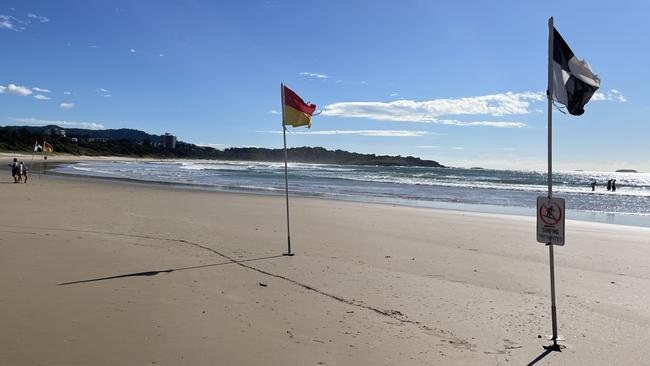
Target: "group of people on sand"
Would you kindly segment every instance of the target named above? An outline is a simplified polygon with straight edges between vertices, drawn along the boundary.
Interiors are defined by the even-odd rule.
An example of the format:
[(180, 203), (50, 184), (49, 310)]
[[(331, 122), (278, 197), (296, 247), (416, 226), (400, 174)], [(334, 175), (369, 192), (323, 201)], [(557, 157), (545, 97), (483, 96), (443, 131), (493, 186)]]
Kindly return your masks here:
[[(608, 179), (606, 187), (607, 187), (607, 191), (610, 191), (615, 192), (617, 188), (616, 187), (616, 179)], [(596, 180), (595, 180), (591, 183), (592, 191), (595, 191), (595, 188), (597, 184)]]
[(28, 177), (29, 179), (27, 166), (22, 161), (18, 162), (17, 158), (14, 158), (12, 163), (8, 164), (11, 168), (11, 172), (14, 179), (14, 183), (27, 183)]

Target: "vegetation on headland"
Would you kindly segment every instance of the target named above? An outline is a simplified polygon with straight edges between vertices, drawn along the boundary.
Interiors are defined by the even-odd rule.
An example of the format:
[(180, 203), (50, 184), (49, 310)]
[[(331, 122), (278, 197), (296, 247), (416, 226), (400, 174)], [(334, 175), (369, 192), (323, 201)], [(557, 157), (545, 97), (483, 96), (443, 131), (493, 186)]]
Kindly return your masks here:
[[(47, 141), (53, 145), (56, 153), (63, 153), (82, 156), (113, 156), (162, 158), (258, 161), (279, 162), (284, 160), (284, 150), (249, 147), (220, 149), (178, 141), (175, 149), (166, 149), (159, 144), (160, 136), (148, 134), (142, 131), (130, 129), (104, 130), (66, 129), (66, 138), (51, 133), (53, 126), (35, 127), (9, 126), (0, 128), (0, 151), (30, 153), (34, 150), (34, 141)], [(339, 150), (330, 150), (320, 147), (301, 147), (288, 149), (289, 160), (293, 162), (331, 164), (400, 166), (445, 167), (434, 160), (425, 160), (410, 156), (406, 157), (356, 153)]]

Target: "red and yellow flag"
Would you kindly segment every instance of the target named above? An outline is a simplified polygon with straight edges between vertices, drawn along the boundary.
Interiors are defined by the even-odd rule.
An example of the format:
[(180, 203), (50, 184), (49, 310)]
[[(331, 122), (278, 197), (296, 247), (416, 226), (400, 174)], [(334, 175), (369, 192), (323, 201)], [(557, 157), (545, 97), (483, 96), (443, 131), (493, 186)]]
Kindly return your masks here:
[(43, 147), (43, 151), (47, 153), (49, 153), (53, 152), (54, 149), (52, 145), (49, 143), (45, 141), (44, 140)]
[(282, 89), (283, 111), (283, 124), (295, 127), (304, 126), (311, 127), (311, 118), (316, 108), (316, 104), (307, 103), (303, 101), (303, 99), (290, 89), (283, 85)]

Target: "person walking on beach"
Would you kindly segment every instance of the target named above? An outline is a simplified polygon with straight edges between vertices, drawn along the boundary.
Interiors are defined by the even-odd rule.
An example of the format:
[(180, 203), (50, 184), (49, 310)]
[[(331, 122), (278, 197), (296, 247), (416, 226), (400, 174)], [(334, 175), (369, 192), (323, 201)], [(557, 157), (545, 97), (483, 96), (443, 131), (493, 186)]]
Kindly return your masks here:
[(17, 171), (18, 181), (19, 183), (23, 183), (23, 179), (22, 178), (23, 176), (24, 166), (23, 162), (19, 162), (18, 167), (18, 173)]
[(616, 190), (616, 179), (614, 179), (613, 181), (612, 179), (611, 190), (613, 192), (617, 191)]
[(607, 190), (610, 191), (611, 191), (612, 185), (612, 179), (611, 179), (607, 181)]
[(23, 179), (23, 183), (27, 183), (28, 178), (28, 167), (22, 162), (20, 162), (21, 168), (21, 174)]
[(595, 191), (596, 184), (597, 184), (596, 180), (595, 180), (591, 183), (592, 191)]
[(11, 167), (12, 175), (14, 179), (14, 183), (18, 183), (19, 171), (19, 164), (16, 157), (15, 159), (14, 157), (13, 161), (14, 162), (8, 165)]

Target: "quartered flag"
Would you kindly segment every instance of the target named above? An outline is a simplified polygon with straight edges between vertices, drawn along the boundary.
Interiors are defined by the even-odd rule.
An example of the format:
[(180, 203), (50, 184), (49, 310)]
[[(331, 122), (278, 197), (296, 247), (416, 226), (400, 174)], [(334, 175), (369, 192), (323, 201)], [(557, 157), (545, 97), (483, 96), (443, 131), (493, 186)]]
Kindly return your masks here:
[(566, 106), (569, 113), (573, 115), (582, 115), (584, 112), (584, 107), (596, 91), (600, 86), (600, 78), (592, 72), (590, 65), (583, 60), (578, 60), (563, 38), (555, 28), (553, 28), (552, 74), (552, 84), (553, 100)]
[(34, 152), (42, 151), (43, 150), (43, 146), (42, 146), (36, 141), (35, 140)]
[(283, 111), (283, 125), (290, 125), (294, 127), (304, 126), (311, 127), (311, 118), (316, 108), (316, 104), (307, 103), (303, 101), (303, 99), (290, 89), (283, 85), (282, 89)]

